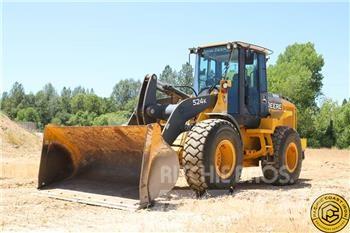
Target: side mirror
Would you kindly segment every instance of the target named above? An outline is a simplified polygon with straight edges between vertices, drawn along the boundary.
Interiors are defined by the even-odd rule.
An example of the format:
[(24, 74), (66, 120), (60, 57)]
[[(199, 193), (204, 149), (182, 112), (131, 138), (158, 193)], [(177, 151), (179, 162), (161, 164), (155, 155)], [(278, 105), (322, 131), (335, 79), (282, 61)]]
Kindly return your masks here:
[(189, 48), (190, 55), (191, 54), (195, 54), (197, 51), (197, 49), (195, 48)]

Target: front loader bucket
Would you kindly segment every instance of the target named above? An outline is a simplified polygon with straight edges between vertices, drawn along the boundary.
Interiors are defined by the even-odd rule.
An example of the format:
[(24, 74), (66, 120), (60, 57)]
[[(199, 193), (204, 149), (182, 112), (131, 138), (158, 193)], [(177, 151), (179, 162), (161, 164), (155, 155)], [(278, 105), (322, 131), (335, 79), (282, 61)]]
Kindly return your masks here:
[(143, 126), (103, 126), (81, 127), (63, 127), (50, 125), (45, 128), (38, 181), (39, 191), (55, 198), (97, 205), (119, 208), (130, 208), (135, 209), (147, 207), (157, 197), (171, 190), (174, 186), (178, 176), (179, 164), (176, 152), (162, 139), (160, 126), (156, 123)]

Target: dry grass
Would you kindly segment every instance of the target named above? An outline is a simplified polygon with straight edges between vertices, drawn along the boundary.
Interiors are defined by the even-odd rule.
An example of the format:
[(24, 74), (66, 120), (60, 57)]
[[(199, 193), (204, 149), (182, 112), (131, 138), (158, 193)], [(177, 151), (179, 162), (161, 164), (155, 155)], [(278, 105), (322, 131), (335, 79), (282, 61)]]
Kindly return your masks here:
[(14, 156), (22, 156), (26, 155), (31, 152), (37, 152), (41, 147), (41, 141), (39, 137), (33, 133), (29, 132), (18, 125), (2, 113), (0, 113), (0, 124), (1, 148), (1, 152), (4, 153), (11, 154)]
[[(318, 232), (310, 221), (309, 212), (311, 204), (319, 195), (330, 192), (340, 194), (350, 201), (350, 151), (323, 149), (318, 150), (307, 149), (300, 182), (294, 186), (279, 187), (253, 182), (255, 177), (261, 177), (260, 168), (248, 168), (243, 171), (243, 179), (231, 196), (225, 191), (211, 191), (208, 196), (202, 199), (196, 199), (187, 186), (183, 177), (179, 179), (176, 188), (167, 195), (158, 199), (154, 207), (150, 209), (131, 212), (62, 201), (51, 199), (38, 195), (36, 189), (36, 177), (40, 151), (37, 151), (35, 161), (33, 155), (28, 159), (22, 158), (20, 164), (17, 160), (4, 157), (11, 174), (3, 174), (8, 178), (1, 180), (1, 191), (3, 198), (1, 205), (3, 209), (0, 219), (1, 230), (26, 230), (74, 231), (121, 231), (172, 231), (221, 232), (227, 231), (240, 232)], [(28, 174), (21, 174), (27, 162)], [(350, 230), (348, 226), (343, 232)]]
[(20, 135), (13, 133), (15, 132), (5, 132), (4, 135), (4, 139), (9, 143), (15, 146), (16, 147), (20, 146), (24, 144), (24, 139), (20, 137), (18, 136)]

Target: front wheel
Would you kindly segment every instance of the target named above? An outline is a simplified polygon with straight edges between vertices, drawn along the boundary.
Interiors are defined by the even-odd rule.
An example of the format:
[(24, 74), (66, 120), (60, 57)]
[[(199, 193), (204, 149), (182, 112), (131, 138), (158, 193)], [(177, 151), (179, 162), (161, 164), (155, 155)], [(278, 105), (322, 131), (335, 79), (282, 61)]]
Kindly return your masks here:
[(184, 151), (183, 162), (186, 179), (190, 187), (199, 194), (203, 193), (207, 189), (228, 189), (236, 184), (240, 177), (243, 157), (242, 144), (239, 134), (230, 122), (220, 119), (210, 119), (197, 123), (189, 132), (184, 145)]

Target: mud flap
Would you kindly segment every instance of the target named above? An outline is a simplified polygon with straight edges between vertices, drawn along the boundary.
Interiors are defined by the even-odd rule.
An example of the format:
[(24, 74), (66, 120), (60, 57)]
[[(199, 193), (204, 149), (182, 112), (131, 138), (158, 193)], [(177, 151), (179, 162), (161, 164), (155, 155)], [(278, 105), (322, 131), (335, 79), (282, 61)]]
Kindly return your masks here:
[(171, 190), (174, 186), (178, 177), (179, 165), (177, 154), (162, 138), (160, 126), (156, 123), (143, 126), (103, 126), (81, 127), (63, 127), (50, 125), (45, 128), (38, 180), (38, 188), (41, 193), (55, 198), (122, 209), (136, 209), (146, 207), (152, 203), (155, 198)]

